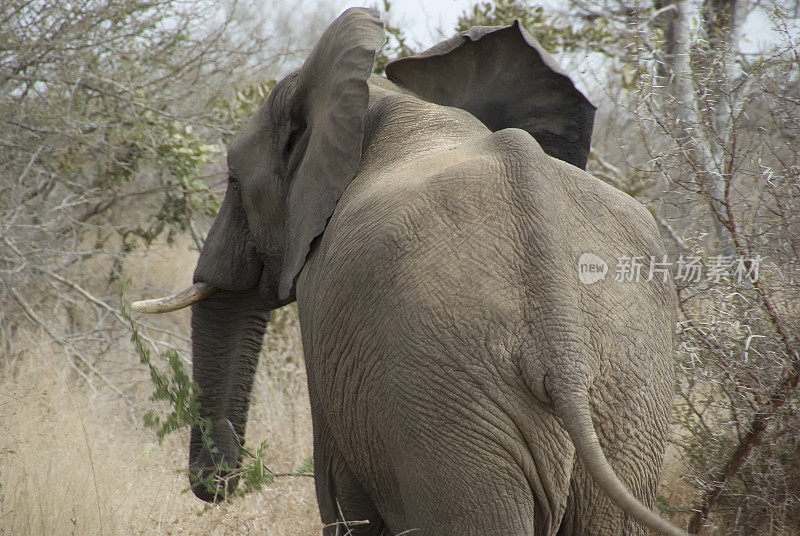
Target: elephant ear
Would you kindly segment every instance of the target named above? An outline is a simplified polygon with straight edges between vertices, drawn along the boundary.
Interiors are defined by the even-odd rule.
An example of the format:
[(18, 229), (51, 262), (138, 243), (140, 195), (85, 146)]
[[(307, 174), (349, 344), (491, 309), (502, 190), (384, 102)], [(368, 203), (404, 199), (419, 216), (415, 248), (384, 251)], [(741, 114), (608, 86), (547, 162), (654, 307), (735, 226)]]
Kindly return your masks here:
[(287, 196), (286, 240), (287, 245), (278, 290), (280, 299), (287, 299), (292, 291), (295, 279), (302, 268), (314, 239), (322, 233), (341, 195), (356, 173), (360, 163), (365, 119), (369, 96), (367, 80), (372, 72), (376, 50), (384, 43), (383, 25), (376, 10), (354, 8), (346, 11), (328, 27), (297, 74), (296, 89), (291, 103), (293, 122), (299, 124), (301, 142), (294, 144), (295, 150), (303, 151), (295, 168)]
[(388, 78), (433, 103), (461, 108), (471, 113), (493, 131), (513, 127), (524, 129), (536, 139), (546, 153), (585, 170), (588, 158), (595, 108), (575, 86), (570, 79), (538, 42), (520, 26), (519, 20), (506, 27), (474, 27), (419, 54), (393, 61), (385, 68)]

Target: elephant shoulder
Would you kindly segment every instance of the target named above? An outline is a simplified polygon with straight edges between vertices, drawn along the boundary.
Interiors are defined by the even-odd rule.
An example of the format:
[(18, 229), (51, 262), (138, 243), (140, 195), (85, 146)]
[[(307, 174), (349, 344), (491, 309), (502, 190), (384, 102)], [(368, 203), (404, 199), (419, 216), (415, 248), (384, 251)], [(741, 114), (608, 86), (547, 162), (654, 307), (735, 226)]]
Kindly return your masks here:
[(606, 183), (583, 170), (546, 154), (531, 135), (521, 129), (511, 128), (492, 133), (485, 141), (488, 150), (494, 153), (505, 168), (504, 176), (512, 193), (512, 199), (522, 206), (524, 212), (543, 217), (538, 226), (561, 228), (562, 224), (576, 229), (588, 236), (598, 234), (593, 238), (601, 242), (609, 236), (620, 242), (634, 242), (648, 245), (648, 249), (657, 252), (664, 251), (657, 225), (652, 215), (642, 204), (626, 193)]

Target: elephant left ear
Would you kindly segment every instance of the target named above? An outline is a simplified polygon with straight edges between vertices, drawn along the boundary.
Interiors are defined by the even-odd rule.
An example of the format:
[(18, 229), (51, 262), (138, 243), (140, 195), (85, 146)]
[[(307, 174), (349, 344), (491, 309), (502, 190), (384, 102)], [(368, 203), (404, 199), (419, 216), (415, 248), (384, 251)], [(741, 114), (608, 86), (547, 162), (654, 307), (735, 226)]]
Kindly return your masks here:
[(338, 17), (326, 30), (297, 74), (297, 87), (288, 106), (293, 110), (299, 141), (290, 152), (302, 152), (292, 177), (287, 199), (286, 239), (287, 243), (279, 285), (279, 299), (287, 299), (293, 291), (295, 279), (303, 266), (314, 239), (323, 232), (340, 196), (357, 172), (361, 158), (362, 145), (369, 95), (367, 80), (372, 72), (376, 51), (385, 41), (382, 22), (376, 9), (351, 8)]
[(474, 27), (419, 54), (393, 61), (385, 68), (388, 78), (433, 103), (461, 108), (471, 113), (493, 131), (514, 127), (524, 129), (536, 139), (546, 153), (585, 170), (590, 147), (595, 108), (577, 88), (555, 61), (518, 22), (506, 27)]

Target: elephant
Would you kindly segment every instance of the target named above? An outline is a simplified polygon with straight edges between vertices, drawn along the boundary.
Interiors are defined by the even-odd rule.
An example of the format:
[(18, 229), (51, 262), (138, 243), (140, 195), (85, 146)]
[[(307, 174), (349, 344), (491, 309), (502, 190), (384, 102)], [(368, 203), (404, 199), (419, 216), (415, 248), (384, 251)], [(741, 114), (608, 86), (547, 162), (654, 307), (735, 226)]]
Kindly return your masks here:
[(373, 73), (375, 55), (386, 39), (377, 11), (353, 7), (332, 22), (301, 66), (276, 85), (261, 108), (228, 148), (228, 188), (218, 215), (207, 236), (189, 289), (173, 296), (134, 303), (135, 311), (164, 312), (191, 305), (193, 371), (201, 416), (209, 423), (206, 440), (198, 425), (191, 430), (189, 456), (192, 490), (202, 501), (220, 500), (236, 485), (229, 472), (240, 466), (253, 378), (270, 310), (297, 302), (312, 415), (315, 487), (324, 534), (514, 535), (554, 535), (685, 534), (651, 510), (665, 452), (673, 381), (672, 360), (676, 296), (669, 276), (631, 282), (609, 277), (581, 283), (579, 261), (587, 253), (600, 262), (622, 257), (663, 258), (664, 248), (652, 216), (639, 202), (585, 172), (596, 109), (518, 21), (506, 27), (474, 27), (423, 52), (390, 62), (383, 77)]

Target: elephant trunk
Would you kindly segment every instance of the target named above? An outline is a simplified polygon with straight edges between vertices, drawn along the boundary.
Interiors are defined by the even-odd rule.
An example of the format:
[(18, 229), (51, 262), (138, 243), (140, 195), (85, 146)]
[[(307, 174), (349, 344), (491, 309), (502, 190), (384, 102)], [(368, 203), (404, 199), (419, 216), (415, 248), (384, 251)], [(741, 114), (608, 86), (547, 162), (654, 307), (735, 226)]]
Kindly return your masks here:
[(255, 290), (240, 292), (219, 291), (192, 306), (193, 379), (199, 388), (198, 400), (200, 416), (209, 427), (201, 431), (201, 426), (194, 426), (191, 431), (189, 461), (191, 487), (197, 497), (208, 502), (222, 500), (237, 484), (236, 470), (240, 467), (251, 390), (264, 334), (269, 315), (269, 307)]

